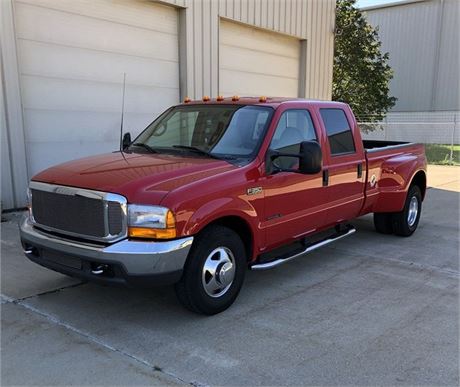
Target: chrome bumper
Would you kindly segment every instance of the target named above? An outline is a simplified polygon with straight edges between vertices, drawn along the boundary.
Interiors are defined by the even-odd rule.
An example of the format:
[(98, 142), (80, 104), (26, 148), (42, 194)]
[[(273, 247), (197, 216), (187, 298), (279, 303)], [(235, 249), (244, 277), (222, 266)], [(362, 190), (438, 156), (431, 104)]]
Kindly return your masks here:
[[(127, 276), (151, 276), (182, 271), (189, 251), (193, 241), (193, 236), (169, 241), (137, 241), (125, 239), (107, 246), (98, 246), (94, 244), (81, 243), (59, 238), (41, 231), (33, 227), (27, 214), (20, 221), (20, 235), (26, 256), (35, 262), (41, 264), (39, 251), (52, 251), (54, 255), (59, 254), (80, 258), (89, 262), (113, 264), (120, 265), (123, 269)], [(43, 266), (54, 268), (43, 263)], [(63, 272), (65, 270), (57, 270)]]

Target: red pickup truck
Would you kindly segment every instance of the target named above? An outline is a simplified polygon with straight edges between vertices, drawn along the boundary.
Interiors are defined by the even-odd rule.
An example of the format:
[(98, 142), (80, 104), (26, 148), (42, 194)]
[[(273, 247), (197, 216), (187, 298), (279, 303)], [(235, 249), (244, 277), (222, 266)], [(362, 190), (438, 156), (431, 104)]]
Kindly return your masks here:
[(31, 209), (19, 226), (25, 255), (38, 264), (68, 275), (107, 284), (138, 286), (174, 284), (178, 298), (184, 306), (198, 313), (213, 314), (223, 311), (234, 302), (242, 285), (246, 269), (259, 270), (269, 269), (356, 232), (349, 220), (373, 212), (376, 231), (408, 237), (417, 229), (426, 188), (426, 159), (423, 146), (411, 143), (362, 141), (354, 115), (345, 103), (276, 98), (235, 98), (204, 99), (200, 101), (186, 101), (165, 111), (132, 142), (128, 132), (123, 138), (122, 150), (69, 162), (48, 169), (33, 177), (29, 187)]

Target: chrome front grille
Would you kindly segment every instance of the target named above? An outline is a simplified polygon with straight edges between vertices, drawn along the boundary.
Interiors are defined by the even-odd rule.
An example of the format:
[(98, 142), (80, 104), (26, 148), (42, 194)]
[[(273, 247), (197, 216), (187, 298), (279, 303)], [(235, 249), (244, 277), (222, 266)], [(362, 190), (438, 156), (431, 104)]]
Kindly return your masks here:
[(48, 231), (89, 240), (109, 243), (126, 237), (127, 207), (126, 200), (122, 195), (84, 189), (36, 182), (31, 182), (30, 187), (33, 220), (37, 226)]

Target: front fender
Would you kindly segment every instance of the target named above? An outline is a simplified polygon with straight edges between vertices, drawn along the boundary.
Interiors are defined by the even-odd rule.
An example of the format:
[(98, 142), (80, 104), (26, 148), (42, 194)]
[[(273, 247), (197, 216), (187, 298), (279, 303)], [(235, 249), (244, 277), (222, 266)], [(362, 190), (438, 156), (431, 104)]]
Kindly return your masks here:
[(189, 236), (197, 234), (207, 226), (212, 223), (226, 217), (236, 217), (245, 222), (251, 231), (253, 244), (252, 249), (254, 253), (258, 251), (258, 247), (261, 246), (262, 239), (259, 219), (256, 209), (249, 203), (239, 198), (221, 197), (210, 201), (204, 204), (195, 211), (193, 213), (183, 227), (180, 234)]

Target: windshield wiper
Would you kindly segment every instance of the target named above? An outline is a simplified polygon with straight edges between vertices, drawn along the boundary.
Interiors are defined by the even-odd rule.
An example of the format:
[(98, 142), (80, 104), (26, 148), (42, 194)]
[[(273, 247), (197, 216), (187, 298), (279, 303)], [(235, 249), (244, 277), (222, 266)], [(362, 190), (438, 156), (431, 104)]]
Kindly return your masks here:
[(221, 159), (221, 158), (209, 152), (204, 150), (197, 147), (184, 145), (172, 145), (173, 148), (175, 148), (193, 151), (194, 152), (202, 154), (215, 159)]
[(134, 146), (141, 147), (147, 150), (151, 153), (158, 153), (158, 151), (148, 145), (144, 143), (135, 143), (130, 146)]

